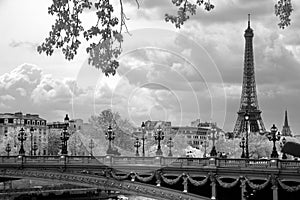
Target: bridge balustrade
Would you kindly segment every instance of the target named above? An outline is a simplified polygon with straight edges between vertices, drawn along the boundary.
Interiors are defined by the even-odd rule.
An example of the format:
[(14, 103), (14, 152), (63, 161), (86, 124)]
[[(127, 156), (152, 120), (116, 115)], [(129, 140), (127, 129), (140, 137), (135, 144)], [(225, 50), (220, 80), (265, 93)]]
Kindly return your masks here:
[(297, 168), (295, 169), (300, 169), (300, 162), (296, 160), (281, 160), (280, 163), (280, 168), (287, 169), (293, 169)]
[(112, 165), (133, 165), (131, 164), (138, 165), (155, 165), (160, 164), (160, 160), (156, 160), (155, 157), (125, 157), (121, 156), (123, 157), (112, 157)]
[(300, 169), (300, 162), (295, 160), (267, 159), (239, 159), (210, 158), (187, 158), (165, 157), (160, 156), (154, 157), (146, 157), (114, 156), (66, 156), (62, 158), (61, 156), (0, 156), (0, 164), (5, 164), (9, 165), (18, 163), (29, 164), (36, 164), (40, 163), (51, 164), (62, 163), (64, 162), (68, 165), (83, 164), (81, 163), (94, 165), (101, 164), (113, 167), (114, 166), (130, 166), (135, 165), (154, 166), (158, 166), (162, 167), (166, 166), (175, 167), (198, 167), (213, 166), (223, 168), (231, 167), (234, 168), (268, 168), (289, 169), (293, 170), (296, 169)]
[(246, 160), (240, 159), (219, 159), (218, 162), (218, 166), (221, 167), (245, 167), (246, 165)]
[(1, 156), (1, 163), (16, 163), (18, 159), (18, 156)]
[(250, 161), (249, 159), (247, 163), (246, 161), (246, 167), (253, 168), (264, 168), (276, 166), (276, 165), (275, 161), (276, 162), (274, 159), (271, 163), (270, 160), (257, 160), (251, 159)]

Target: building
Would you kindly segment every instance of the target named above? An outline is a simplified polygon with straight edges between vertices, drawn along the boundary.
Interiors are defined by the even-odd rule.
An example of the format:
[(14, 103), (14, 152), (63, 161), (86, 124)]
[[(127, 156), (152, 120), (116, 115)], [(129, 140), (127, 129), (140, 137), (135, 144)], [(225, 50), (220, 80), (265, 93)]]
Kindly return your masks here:
[[(171, 122), (167, 121), (154, 121), (149, 120), (145, 121), (145, 126), (146, 134), (149, 136), (153, 136), (158, 127), (161, 127), (162, 131), (166, 134), (164, 135), (169, 135), (171, 132)], [(137, 131), (141, 131), (139, 128)]]
[(217, 123), (215, 122), (201, 122), (201, 121), (200, 119), (196, 119), (196, 120), (191, 122), (191, 126), (194, 127), (198, 127), (210, 129), (213, 127), (217, 127)]
[[(0, 113), (0, 140), (5, 146), (9, 143), (12, 148), (11, 154), (18, 154), (20, 146), (20, 142), (18, 140), (18, 134), (21, 128), (24, 128), (27, 138), (24, 143), (24, 148), (27, 155), (33, 154), (40, 155), (47, 155), (48, 143), (47, 128), (46, 124), (47, 124), (46, 120), (42, 118), (37, 114), (25, 114), (24, 116), (22, 112), (17, 112), (15, 113)], [(34, 131), (31, 134), (30, 130), (32, 127)], [(32, 148), (33, 151), (31, 151), (31, 146)], [(34, 151), (35, 147), (37, 149)]]
[(282, 137), (283, 136), (288, 136), (292, 137), (292, 132), (288, 123), (287, 109), (285, 112), (284, 124), (281, 132)]
[(174, 135), (178, 134), (183, 135), (186, 137), (188, 144), (192, 146), (192, 147), (199, 148), (199, 145), (202, 145), (204, 141), (208, 139), (208, 134), (210, 131), (210, 129), (198, 127), (186, 126), (172, 126), (171, 129), (171, 134)]

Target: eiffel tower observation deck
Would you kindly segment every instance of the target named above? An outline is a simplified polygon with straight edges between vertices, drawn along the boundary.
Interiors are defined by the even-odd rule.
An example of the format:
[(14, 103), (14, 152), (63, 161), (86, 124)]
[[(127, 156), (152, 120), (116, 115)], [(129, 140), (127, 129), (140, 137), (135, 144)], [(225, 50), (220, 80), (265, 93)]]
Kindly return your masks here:
[(248, 14), (248, 26), (244, 33), (245, 41), (244, 64), (242, 92), (241, 97), (237, 120), (233, 131), (235, 136), (240, 136), (242, 132), (246, 131), (246, 125), (244, 117), (247, 112), (249, 116), (248, 126), (250, 132), (257, 132), (262, 133), (266, 132), (263, 121), (261, 117), (261, 112), (258, 105), (256, 86), (255, 79), (254, 63), (253, 52), (253, 36), (254, 38), (253, 30), (250, 26), (250, 14)]

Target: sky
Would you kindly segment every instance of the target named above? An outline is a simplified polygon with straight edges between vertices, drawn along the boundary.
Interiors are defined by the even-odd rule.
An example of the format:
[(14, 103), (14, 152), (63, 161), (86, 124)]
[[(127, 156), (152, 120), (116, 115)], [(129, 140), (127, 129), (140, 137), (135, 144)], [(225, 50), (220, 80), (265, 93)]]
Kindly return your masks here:
[[(273, 11), (275, 0), (252, 1), (240, 0), (226, 0), (210, 1), (216, 6), (210, 13), (199, 8), (194, 16), (179, 29), (163, 20), (165, 13), (175, 13), (176, 9), (169, 0), (141, 0), (139, 9), (134, 1), (124, 1), (125, 15), (130, 19), (126, 22), (130, 34), (124, 33), (123, 52), (119, 58), (120, 65), (115, 76), (107, 77), (87, 63), (88, 56), (86, 52), (87, 42), (83, 40), (76, 57), (71, 61), (66, 61), (61, 51), (57, 49), (51, 57), (36, 51), (37, 46), (47, 37), (55, 18), (47, 13), (51, 0), (0, 0), (0, 113), (9, 112), (37, 113), (48, 121), (61, 121), (67, 113), (73, 118), (81, 118), (87, 122), (91, 115), (96, 115), (108, 108), (118, 112), (136, 126), (140, 126), (141, 122), (147, 120), (160, 120), (171, 121), (173, 125), (187, 126), (195, 119), (215, 122), (226, 131), (233, 131), (240, 103), (244, 50), (244, 32), (247, 27), (247, 14), (251, 13), (251, 26), (254, 31), (254, 62), (259, 106), (265, 126), (269, 130), (273, 123), (281, 130), (283, 125), (284, 111), (288, 109), (289, 124), (294, 134), (300, 134), (300, 26), (300, 2), (293, 0), (292, 25), (284, 30), (278, 28), (279, 22)], [(86, 10), (82, 17), (83, 25), (88, 28), (96, 23), (95, 12)], [(115, 4), (116, 16), (120, 8)]]

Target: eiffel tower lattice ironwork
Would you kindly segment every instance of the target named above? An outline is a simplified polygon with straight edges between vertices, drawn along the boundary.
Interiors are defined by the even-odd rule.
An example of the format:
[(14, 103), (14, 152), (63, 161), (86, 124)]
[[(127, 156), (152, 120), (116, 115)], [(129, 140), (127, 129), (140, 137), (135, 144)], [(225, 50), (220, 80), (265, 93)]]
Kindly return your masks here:
[(258, 132), (262, 133), (266, 132), (261, 116), (261, 112), (259, 109), (257, 97), (255, 78), (254, 68), (253, 49), (253, 35), (254, 37), (253, 31), (250, 26), (250, 13), (248, 16), (248, 26), (246, 30), (244, 35), (245, 39), (245, 45), (244, 64), (243, 81), (241, 98), (240, 103), (240, 108), (238, 114), (237, 120), (233, 131), (235, 136), (240, 136), (240, 134), (246, 130), (246, 125), (244, 116), (247, 111), (249, 115), (248, 127), (250, 132)]

